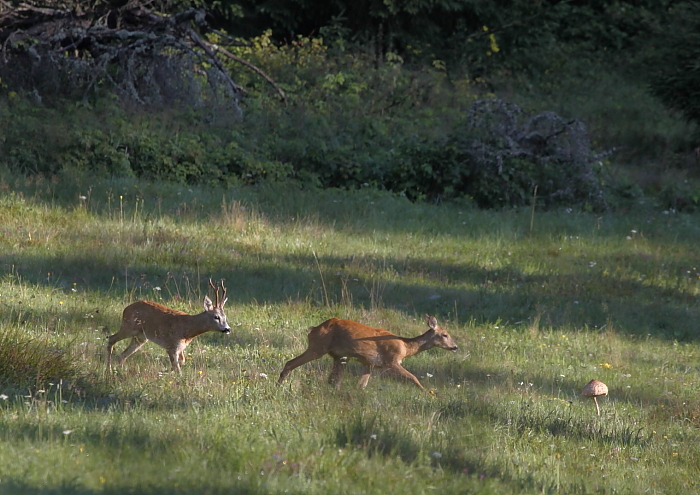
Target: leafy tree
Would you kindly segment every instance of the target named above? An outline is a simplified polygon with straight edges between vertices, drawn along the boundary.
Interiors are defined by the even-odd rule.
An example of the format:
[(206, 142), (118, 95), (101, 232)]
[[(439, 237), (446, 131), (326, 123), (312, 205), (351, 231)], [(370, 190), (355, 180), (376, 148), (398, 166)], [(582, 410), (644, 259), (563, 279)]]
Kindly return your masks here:
[(649, 57), (648, 64), (652, 91), (670, 107), (679, 111), (689, 120), (700, 124), (700, 5), (694, 2), (683, 2), (671, 11), (669, 18), (655, 39), (655, 52)]

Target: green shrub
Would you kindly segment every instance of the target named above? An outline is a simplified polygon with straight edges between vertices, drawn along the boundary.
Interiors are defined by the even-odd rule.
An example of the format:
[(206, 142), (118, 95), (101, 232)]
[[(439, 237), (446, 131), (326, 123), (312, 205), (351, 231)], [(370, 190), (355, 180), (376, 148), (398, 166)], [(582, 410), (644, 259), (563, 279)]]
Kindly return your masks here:
[[(634, 146), (671, 147), (681, 127), (661, 131), (657, 128), (626, 124), (664, 120), (656, 118), (657, 106), (645, 111), (651, 97), (624, 100), (624, 107), (574, 103), (574, 98), (537, 100), (545, 93), (560, 94), (572, 88), (570, 79), (538, 78), (548, 89), (518, 92), (524, 109), (496, 98), (470, 79), (448, 76), (443, 63), (408, 67), (397, 53), (387, 53), (382, 57), (328, 48), (321, 39), (299, 37), (284, 46), (274, 44), (269, 32), (232, 51), (259, 66), (285, 90), (289, 104), (281, 105), (277, 93), (261, 78), (235, 64), (228, 68), (250, 93), (244, 103), (244, 119), (213, 107), (184, 107), (143, 111), (126, 110), (111, 98), (92, 103), (64, 103), (60, 110), (41, 106), (17, 95), (0, 100), (0, 124), (6, 131), (0, 144), (0, 165), (26, 173), (52, 175), (65, 168), (95, 172), (111, 176), (133, 176), (189, 184), (231, 184), (293, 179), (305, 187), (356, 189), (368, 186), (406, 196), (415, 201), (467, 200), (483, 207), (526, 206), (536, 193), (539, 204), (576, 206), (602, 211), (608, 204), (598, 179), (601, 146), (623, 146), (629, 155)], [(580, 113), (593, 122), (594, 139), (581, 119), (563, 117)], [(623, 87), (623, 78), (601, 78), (605, 86)], [(601, 66), (569, 63), (565, 68), (600, 70)], [(619, 94), (611, 91), (608, 99), (618, 101)], [(562, 108), (559, 113), (543, 110), (551, 107)]]

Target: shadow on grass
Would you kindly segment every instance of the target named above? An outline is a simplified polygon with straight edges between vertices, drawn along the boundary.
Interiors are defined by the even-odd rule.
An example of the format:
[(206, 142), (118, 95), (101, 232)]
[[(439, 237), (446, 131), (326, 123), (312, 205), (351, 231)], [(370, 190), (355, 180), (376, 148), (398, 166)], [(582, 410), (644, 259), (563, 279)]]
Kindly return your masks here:
[(18, 479), (9, 478), (0, 481), (0, 492), (4, 495), (110, 495), (136, 494), (143, 495), (176, 495), (185, 494), (189, 495), (194, 493), (204, 495), (228, 495), (232, 494), (243, 495), (270, 495), (280, 493), (286, 493), (294, 495), (303, 495), (304, 492), (289, 490), (269, 490), (259, 486), (241, 481), (235, 483), (223, 481), (219, 484), (199, 484), (195, 487), (186, 487), (162, 486), (150, 484), (143, 484), (112, 486), (104, 485), (98, 489), (87, 488), (76, 481), (63, 482), (54, 486), (35, 486)]
[[(531, 432), (541, 433), (579, 440), (589, 440), (605, 444), (631, 446), (646, 446), (651, 440), (651, 436), (642, 428), (631, 425), (626, 421), (615, 417), (604, 420), (595, 416), (590, 404), (591, 416), (587, 418), (576, 417), (567, 404), (566, 409), (554, 407), (549, 408), (541, 404), (551, 399), (539, 398), (523, 399), (516, 405), (517, 409), (494, 405), (491, 397), (475, 395), (474, 400), (451, 400), (440, 409), (441, 417), (463, 419), (475, 417), (513, 429), (517, 435), (525, 435)], [(386, 423), (377, 417), (371, 417), (361, 414), (339, 429), (336, 436), (336, 444), (341, 445), (349, 444), (366, 448), (370, 454), (375, 453), (400, 455), (404, 460), (413, 460), (420, 449), (410, 442), (411, 433), (402, 433), (400, 427), (392, 423)], [(510, 388), (507, 376), (473, 370), (462, 375), (460, 379), (469, 381), (469, 375), (474, 380), (487, 375), (496, 379), (488, 381), (492, 387), (503, 389)], [(618, 399), (623, 403), (638, 403), (646, 398), (642, 392), (642, 396), (634, 396), (630, 394), (624, 399)], [(566, 390), (574, 384), (570, 383), (551, 383)], [(377, 431), (383, 432), (381, 441), (372, 442), (372, 436), (379, 438)], [(544, 381), (539, 377), (534, 377), (539, 385)]]
[(405, 462), (410, 463), (416, 460), (420, 452), (420, 447), (413, 439), (408, 429), (394, 422), (385, 420), (375, 415), (368, 416), (363, 413), (360, 413), (336, 429), (335, 438), (335, 443), (339, 448), (350, 447), (364, 449), (369, 457), (376, 455), (389, 456), (398, 456)]
[(464, 418), (475, 416), (504, 425), (512, 429), (518, 436), (531, 434), (531, 432), (548, 434), (555, 437), (561, 437), (577, 440), (586, 440), (614, 446), (647, 446), (651, 441), (651, 437), (643, 432), (644, 428), (631, 425), (626, 421), (613, 419), (588, 418), (584, 419), (574, 416), (571, 412), (551, 410), (545, 412), (531, 403), (523, 401), (518, 405), (517, 410), (498, 410), (485, 401), (455, 401), (449, 403), (441, 409), (443, 417), (450, 418)]
[[(493, 479), (506, 484), (509, 492), (515, 493), (522, 489), (543, 488), (543, 480), (535, 480), (533, 476), (513, 473), (508, 466), (488, 462), (485, 458), (485, 451), (478, 439), (468, 440), (456, 447), (450, 442), (440, 447), (440, 451), (430, 451), (430, 439), (423, 444), (416, 440), (411, 428), (385, 419), (378, 415), (369, 415), (362, 412), (351, 417), (346, 424), (335, 429), (334, 444), (340, 448), (350, 448), (363, 450), (369, 458), (378, 455), (385, 457), (399, 457), (404, 463), (411, 464), (418, 460), (421, 454), (429, 457), (431, 465), (435, 468), (466, 475), (464, 479), (465, 492), (477, 493), (484, 487), (480, 483)], [(455, 414), (452, 410), (456, 403), (450, 403), (440, 411), (445, 415)], [(458, 406), (460, 410), (458, 414), (460, 418), (468, 418), (474, 412), (465, 410)], [(569, 493), (588, 493), (582, 484), (583, 491), (565, 491)], [(574, 488), (577, 482), (567, 484), (569, 488)], [(547, 486), (546, 493), (550, 493), (549, 488), (555, 488)]]
[[(441, 321), (446, 313), (481, 322), (522, 322), (540, 314), (547, 325), (566, 328), (601, 327), (612, 320), (621, 333), (677, 341), (697, 341), (700, 337), (693, 322), (700, 320), (700, 308), (695, 305), (693, 292), (685, 287), (660, 287), (647, 284), (644, 280), (615, 278), (598, 269), (576, 274), (531, 275), (513, 267), (491, 270), (465, 263), (366, 256), (348, 258), (338, 257), (319, 257), (324, 279), (319, 278), (318, 266), (313, 256), (275, 256), (259, 252), (250, 254), (257, 261), (235, 261), (212, 276), (227, 279), (230, 304), (283, 303), (301, 299), (322, 306), (341, 302), (368, 309), (376, 306), (392, 308), (408, 314), (434, 313)], [(203, 299), (209, 276), (199, 276), (188, 267), (179, 264), (180, 277), (190, 285), (186, 291), (172, 282), (169, 292), (165, 290), (175, 268), (135, 263), (127, 269), (119, 262), (106, 260), (99, 263), (84, 257), (69, 259), (18, 256), (11, 264), (20, 272), (29, 267), (50, 267), (54, 273), (71, 273), (62, 286), (68, 297), (74, 280), (89, 291), (128, 290), (133, 297), (151, 299), (173, 306), (175, 299)], [(101, 321), (113, 331), (118, 328), (120, 315), (100, 315)], [(36, 310), (22, 309), (24, 318), (54, 317), (59, 314), (39, 314)], [(676, 262), (668, 271), (679, 271), (695, 261), (690, 259)], [(22, 276), (25, 281), (45, 286), (47, 281), (38, 276)], [(616, 263), (612, 258), (597, 260), (601, 267)], [(287, 341), (272, 336), (272, 345), (285, 346)], [(380, 275), (366, 279), (360, 274), (369, 271)], [(664, 265), (664, 260), (650, 260), (650, 265)], [(583, 260), (572, 258), (571, 264), (581, 264)], [(77, 321), (83, 316), (76, 313), (72, 317)], [(116, 288), (115, 284), (126, 284), (127, 288)], [(44, 271), (31, 269), (34, 274)]]

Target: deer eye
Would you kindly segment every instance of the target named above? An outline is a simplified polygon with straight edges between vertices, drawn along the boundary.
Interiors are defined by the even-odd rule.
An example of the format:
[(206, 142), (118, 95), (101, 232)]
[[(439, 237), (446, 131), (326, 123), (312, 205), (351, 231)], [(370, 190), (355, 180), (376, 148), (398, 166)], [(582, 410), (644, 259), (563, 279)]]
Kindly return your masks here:
[(220, 321), (220, 318), (217, 314), (216, 316), (215, 314), (214, 319), (218, 321), (219, 319)]

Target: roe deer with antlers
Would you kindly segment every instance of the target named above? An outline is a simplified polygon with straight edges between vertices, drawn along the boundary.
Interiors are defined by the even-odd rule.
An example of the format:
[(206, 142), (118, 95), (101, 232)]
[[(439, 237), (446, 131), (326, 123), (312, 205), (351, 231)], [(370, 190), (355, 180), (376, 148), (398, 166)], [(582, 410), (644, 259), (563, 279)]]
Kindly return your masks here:
[(223, 280), (220, 287), (224, 290), (220, 301), (219, 297), (219, 289), (210, 280), (209, 285), (217, 292), (215, 305), (207, 295), (204, 300), (204, 312), (197, 315), (190, 315), (180, 311), (168, 308), (160, 304), (149, 301), (138, 301), (124, 308), (120, 330), (116, 334), (109, 336), (107, 350), (107, 368), (112, 371), (111, 360), (113, 346), (122, 339), (132, 338), (132, 342), (118, 358), (120, 366), (130, 356), (150, 340), (167, 350), (171, 362), (173, 371), (180, 373), (180, 366), (185, 363), (184, 350), (194, 338), (206, 332), (213, 331), (229, 334), (231, 330), (228, 324), (223, 308), (227, 300)]
[(373, 367), (388, 369), (406, 378), (423, 390), (425, 390), (417, 378), (400, 365), (403, 359), (434, 347), (438, 347), (449, 350), (456, 350), (457, 346), (454, 340), (438, 323), (434, 316), (425, 315), (429, 330), (416, 338), (406, 338), (395, 335), (384, 329), (370, 327), (354, 321), (334, 318), (328, 320), (316, 327), (309, 327), (308, 348), (303, 354), (287, 362), (279, 377), (278, 385), (294, 368), (328, 354), (333, 358), (334, 363), (328, 382), (338, 388), (346, 358), (355, 358), (364, 365), (359, 386), (365, 389)]

